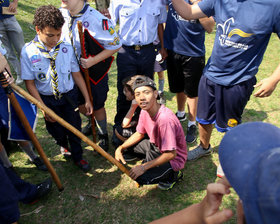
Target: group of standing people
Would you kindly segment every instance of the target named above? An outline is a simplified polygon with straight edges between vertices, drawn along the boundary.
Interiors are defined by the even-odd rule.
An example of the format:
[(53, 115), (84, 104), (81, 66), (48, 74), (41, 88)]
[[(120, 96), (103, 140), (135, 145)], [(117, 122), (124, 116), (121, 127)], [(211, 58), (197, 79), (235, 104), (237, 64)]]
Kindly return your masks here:
[[(92, 7), (84, 0), (62, 0), (60, 9), (50, 6), (42, 6), (36, 10), (33, 23), (37, 34), (33, 40), (23, 46), (21, 53), (21, 66), (14, 69), (18, 76), (18, 83), (23, 79), (30, 94), (79, 130), (81, 130), (81, 120), (79, 111), (87, 116), (94, 114), (98, 129), (99, 145), (107, 152), (109, 148), (105, 103), (109, 89), (108, 74), (101, 75), (97, 80), (91, 80), (90, 86), (93, 97), (92, 103), (81, 70), (90, 68), (103, 62), (117, 52), (117, 86), (118, 94), (114, 130), (122, 124), (131, 108), (131, 104), (136, 102), (141, 110), (135, 130), (125, 142), (118, 142), (114, 131), (112, 140), (116, 147), (115, 158), (124, 163), (132, 156), (143, 159), (142, 165), (137, 165), (130, 170), (130, 176), (140, 184), (158, 184), (159, 188), (166, 190), (171, 189), (175, 183), (182, 179), (182, 171), (187, 159), (191, 161), (211, 153), (210, 139), (214, 123), (218, 131), (226, 132), (240, 123), (243, 111), (254, 89), (256, 82), (256, 75), (272, 31), (280, 35), (280, 3), (271, 0), (259, 5), (257, 1), (195, 0), (111, 0), (109, 10), (101, 9), (103, 15)], [(44, 114), (47, 130), (55, 139), (65, 157), (71, 157), (76, 165), (86, 173), (91, 167), (83, 157), (80, 139), (57, 123), (50, 115)], [(159, 95), (153, 80), (156, 55), (154, 43), (158, 39), (160, 43), (160, 52), (162, 60), (166, 60), (170, 91), (176, 93), (177, 109), (176, 115), (169, 109), (156, 101)], [(95, 55), (89, 55), (85, 58), (81, 56), (82, 49), (77, 24), (78, 20), (82, 23), (84, 31), (88, 32), (93, 40), (103, 49)], [(254, 96), (265, 97), (270, 95), (280, 79), (280, 64), (271, 77), (256, 85), (261, 87)], [(211, 33), (216, 22), (217, 26), (215, 42), (212, 53), (205, 68), (205, 31)], [(12, 42), (12, 38), (2, 37), (4, 46), (8, 48), (7, 59), (14, 60), (10, 45), (16, 46), (19, 42)], [(125, 80), (139, 74), (130, 85), (135, 99), (128, 100), (125, 87)], [(197, 133), (196, 119), (198, 123), (200, 143), (194, 150), (187, 152), (187, 143), (195, 142)], [(11, 15), (7, 17), (0, 15), (0, 32), (5, 26), (6, 19), (16, 19)], [(188, 125), (186, 137), (180, 122), (188, 118)], [(188, 109), (188, 116), (184, 113), (186, 104)], [(117, 23), (120, 25), (117, 33), (115, 29)], [(3, 4), (9, 5), (9, 1), (5, 0)], [(252, 12), (249, 19), (247, 12)]]

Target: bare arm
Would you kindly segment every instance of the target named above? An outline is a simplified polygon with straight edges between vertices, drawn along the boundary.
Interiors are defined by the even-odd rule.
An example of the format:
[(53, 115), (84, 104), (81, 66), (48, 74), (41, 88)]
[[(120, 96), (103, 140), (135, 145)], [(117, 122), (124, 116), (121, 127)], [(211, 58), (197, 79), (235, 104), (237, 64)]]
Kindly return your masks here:
[(207, 186), (207, 193), (204, 199), (199, 203), (190, 206), (180, 211), (173, 214), (152, 222), (151, 224), (162, 224), (160, 223), (169, 224), (186, 224), (201, 223), (216, 224), (223, 223), (231, 218), (233, 214), (231, 210), (225, 209), (219, 212), (219, 207), (221, 204), (223, 196), (230, 193), (229, 186), (225, 185), (226, 184), (219, 182), (221, 183), (212, 183)]
[(93, 110), (93, 107), (91, 102), (90, 99), (84, 79), (82, 76), (81, 72), (72, 72), (72, 76), (74, 80), (74, 81), (82, 93), (83, 96), (85, 100), (85, 107), (87, 111), (87, 114), (85, 115), (89, 115), (92, 114)]
[(256, 97), (266, 97), (270, 96), (276, 87), (278, 83), (280, 80), (280, 63), (278, 66), (271, 76), (267, 78), (262, 80), (253, 87), (257, 88), (255, 87), (260, 87), (258, 91), (253, 95)]
[(200, 18), (199, 21), (200, 23), (203, 27), (207, 33), (211, 33), (213, 30), (215, 23), (215, 19), (214, 21), (213, 17), (207, 17), (203, 18)]
[[(205, 18), (200, 18), (199, 21), (201, 25), (202, 25), (206, 32), (211, 33), (213, 30), (215, 23), (215, 19), (214, 21), (213, 17), (203, 17)], [(194, 5), (198, 4), (199, 1), (200, 3), (200, 0), (191, 0), (191, 1), (193, 4)]]
[(138, 133), (140, 132), (136, 132), (131, 136), (121, 145), (117, 148), (115, 152), (115, 156), (116, 160), (120, 161), (124, 164), (126, 164), (125, 160), (124, 159), (122, 154), (124, 150), (132, 146), (144, 138), (144, 134)]
[(5, 57), (6, 56), (3, 56), (0, 52), (0, 72), (4, 72), (6, 68), (11, 75), (10, 68), (10, 67)]
[[(34, 80), (24, 80), (25, 82), (26, 87), (29, 93), (35, 98), (43, 105), (45, 106), (45, 105), (35, 85), (35, 84)], [(50, 122), (57, 122), (53, 119), (47, 114), (43, 111), (42, 112), (43, 114), (45, 119)]]
[(164, 30), (164, 25), (162, 24), (158, 24), (158, 36), (160, 41), (161, 47), (160, 53), (162, 57), (162, 61), (163, 60), (168, 56), (166, 49), (164, 47), (164, 40), (163, 36)]
[(159, 166), (170, 161), (171, 160), (176, 157), (176, 150), (171, 150), (173, 151), (167, 151), (163, 153), (158, 157), (156, 159), (152, 160), (140, 165), (138, 165), (132, 168), (129, 173), (130, 173), (130, 177), (135, 180), (135, 179), (143, 174), (148, 170), (154, 167)]
[(173, 6), (179, 15), (183, 17), (185, 19), (190, 20), (197, 19), (205, 17), (207, 17), (201, 10), (197, 4), (195, 5), (191, 5), (187, 3), (183, 0), (172, 0)]
[(123, 128), (127, 128), (131, 126), (130, 123), (136, 109), (137, 109), (138, 105), (135, 99), (133, 99), (131, 103), (131, 104), (130, 108), (125, 117), (123, 120), (122, 125)]
[(105, 49), (98, 54), (93, 57), (86, 58), (88, 59), (83, 58), (79, 59), (81, 60), (81, 66), (84, 68), (88, 68), (106, 59), (111, 56), (121, 48), (117, 48), (119, 49), (111, 50)]

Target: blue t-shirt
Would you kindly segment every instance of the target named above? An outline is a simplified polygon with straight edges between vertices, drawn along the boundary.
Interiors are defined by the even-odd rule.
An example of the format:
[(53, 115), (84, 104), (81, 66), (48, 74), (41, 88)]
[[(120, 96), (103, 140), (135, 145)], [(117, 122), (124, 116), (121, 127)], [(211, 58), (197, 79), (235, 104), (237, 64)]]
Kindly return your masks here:
[(0, 20), (14, 16), (12, 15), (3, 15), (2, 12), (2, 7), (9, 7), (10, 3), (9, 0), (0, 0)]
[[(164, 47), (175, 52), (182, 55), (196, 57), (200, 57), (205, 55), (205, 48), (204, 44), (205, 38), (205, 31), (203, 27), (199, 22), (199, 20), (185, 20), (177, 13), (173, 7), (171, 0), (168, 0), (168, 5), (169, 9), (164, 34)], [(189, 2), (188, 0), (185, 2)]]
[(213, 50), (204, 71), (204, 75), (213, 82), (226, 86), (234, 85), (247, 80), (255, 76), (258, 71), (258, 68), (262, 60), (272, 32), (276, 32), (280, 38), (280, 0), (220, 0), (204, 0), (198, 3), (198, 4), (203, 13), (209, 16), (215, 16), (217, 30)]

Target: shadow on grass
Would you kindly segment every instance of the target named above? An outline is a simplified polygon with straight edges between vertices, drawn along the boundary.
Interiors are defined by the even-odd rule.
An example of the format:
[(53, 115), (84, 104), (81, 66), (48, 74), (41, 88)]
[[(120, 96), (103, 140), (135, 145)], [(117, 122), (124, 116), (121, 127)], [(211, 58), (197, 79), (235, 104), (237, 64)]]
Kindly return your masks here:
[(267, 117), (267, 112), (263, 111), (258, 111), (254, 109), (245, 109), (242, 116), (242, 122), (246, 122), (257, 121), (262, 121), (266, 119), (267, 119), (268, 115)]

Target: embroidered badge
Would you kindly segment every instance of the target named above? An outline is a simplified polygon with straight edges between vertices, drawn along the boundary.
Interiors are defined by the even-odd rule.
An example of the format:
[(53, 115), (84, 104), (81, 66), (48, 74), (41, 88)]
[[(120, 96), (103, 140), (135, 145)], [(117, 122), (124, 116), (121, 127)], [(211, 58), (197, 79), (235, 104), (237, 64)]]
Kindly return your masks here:
[(33, 55), (31, 58), (31, 63), (33, 64), (37, 62), (41, 61), (41, 58), (37, 56), (39, 55)]
[(42, 73), (39, 73), (38, 75), (38, 79), (41, 81), (45, 81), (46, 79), (46, 74)]
[(89, 26), (89, 22), (88, 21), (84, 21), (86, 22), (83, 22), (83, 26), (86, 28), (90, 27)]
[(66, 47), (63, 47), (62, 50), (63, 53), (67, 53), (68, 51)]
[(229, 127), (233, 127), (237, 126), (238, 123), (237, 120), (232, 118), (233, 119), (229, 119), (227, 123)]
[(102, 26), (103, 30), (109, 30), (108, 20), (107, 19), (103, 19), (102, 22)]
[(110, 26), (109, 30), (108, 30), (111, 35), (113, 35), (115, 32), (113, 28), (111, 27)]
[(115, 37), (113, 42), (109, 42), (108, 45), (115, 45), (113, 46), (118, 45), (119, 45), (120, 39), (119, 37)]

